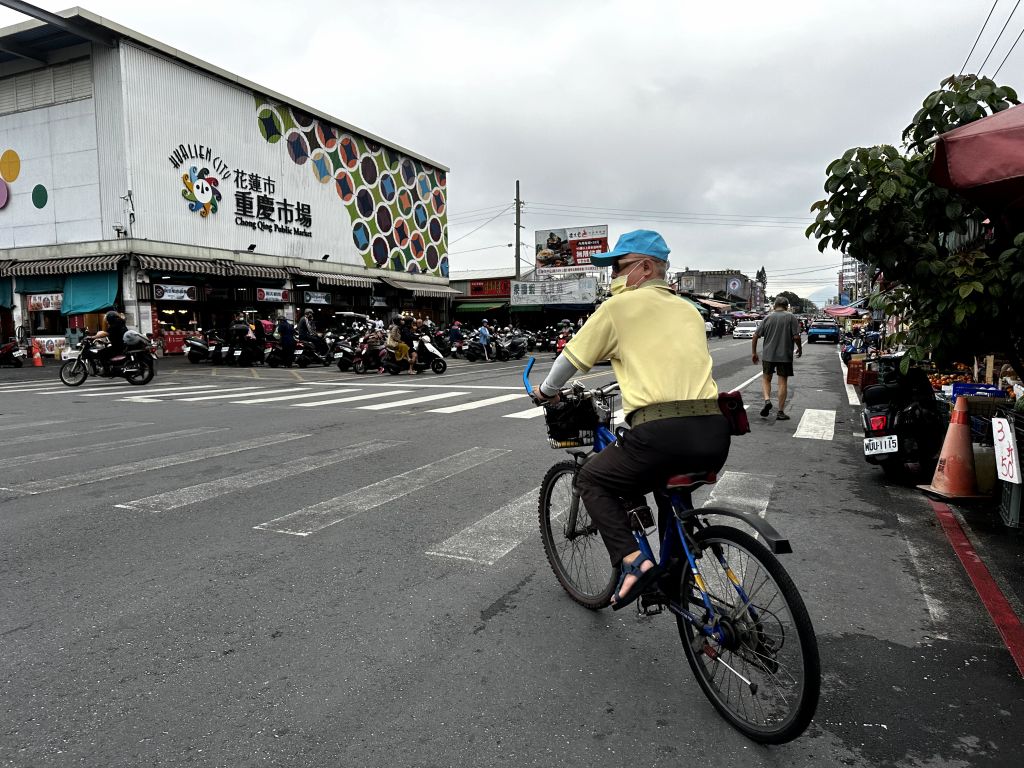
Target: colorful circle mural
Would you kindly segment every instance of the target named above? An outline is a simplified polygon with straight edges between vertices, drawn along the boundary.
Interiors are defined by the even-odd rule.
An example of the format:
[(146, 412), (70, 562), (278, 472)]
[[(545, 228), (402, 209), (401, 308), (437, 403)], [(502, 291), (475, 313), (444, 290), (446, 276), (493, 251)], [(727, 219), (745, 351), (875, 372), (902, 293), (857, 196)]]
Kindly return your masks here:
[(12, 149), (7, 149), (0, 156), (0, 178), (9, 183), (15, 182), (20, 174), (21, 164), (20, 158), (17, 152)]
[(45, 207), (48, 201), (48, 192), (45, 186), (38, 184), (32, 189), (32, 200), (33, 204), (37, 209), (41, 209)]

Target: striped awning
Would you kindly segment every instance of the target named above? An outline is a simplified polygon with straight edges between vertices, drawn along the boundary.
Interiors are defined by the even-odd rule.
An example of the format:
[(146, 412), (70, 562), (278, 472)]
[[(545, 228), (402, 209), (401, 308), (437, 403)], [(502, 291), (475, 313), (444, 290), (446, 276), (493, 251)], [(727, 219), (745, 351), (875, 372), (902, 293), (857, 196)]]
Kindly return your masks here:
[(6, 262), (6, 266), (0, 265), (0, 275), (24, 277), (31, 276), (72, 274), (86, 272), (103, 272), (116, 270), (123, 256), (119, 254), (101, 256), (75, 257), (28, 261), (18, 261)]
[(330, 273), (324, 273), (308, 271), (295, 271), (295, 275), (316, 279), (320, 285), (326, 285), (359, 288), (371, 288), (375, 283), (374, 279), (367, 277)]
[(247, 264), (236, 264), (228, 265), (227, 270), (228, 274), (237, 276), (278, 280), (287, 280), (289, 276), (286, 270), (279, 268)]
[(387, 285), (395, 289), (412, 292), (416, 297), (426, 297), (443, 298), (455, 295), (462, 295), (463, 292), (444, 286), (424, 284), (416, 282), (399, 280), (394, 278), (384, 277), (378, 278)]
[(143, 270), (187, 274), (224, 275), (228, 273), (221, 263), (198, 259), (187, 259), (140, 255), (138, 257), (140, 266)]

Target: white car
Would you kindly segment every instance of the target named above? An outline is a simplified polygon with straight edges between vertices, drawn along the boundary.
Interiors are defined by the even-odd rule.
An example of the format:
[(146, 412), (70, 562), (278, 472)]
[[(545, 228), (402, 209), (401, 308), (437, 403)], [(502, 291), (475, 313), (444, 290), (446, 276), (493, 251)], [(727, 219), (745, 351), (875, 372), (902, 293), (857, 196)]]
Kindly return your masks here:
[(743, 338), (752, 339), (759, 325), (758, 321), (740, 321), (734, 328), (732, 334), (733, 338)]

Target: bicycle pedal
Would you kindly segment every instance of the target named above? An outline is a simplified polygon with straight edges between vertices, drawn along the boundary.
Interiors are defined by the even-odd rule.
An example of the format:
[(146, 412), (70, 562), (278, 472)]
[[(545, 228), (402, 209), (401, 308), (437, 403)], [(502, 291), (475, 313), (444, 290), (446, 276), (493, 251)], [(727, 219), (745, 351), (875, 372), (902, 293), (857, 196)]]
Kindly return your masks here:
[(637, 604), (638, 608), (638, 614), (644, 616), (654, 616), (662, 613), (664, 608), (663, 595), (659, 592), (646, 593), (641, 594)]
[(644, 505), (631, 509), (628, 514), (632, 530), (639, 532), (645, 532), (649, 529), (654, 528), (655, 524), (651, 507)]

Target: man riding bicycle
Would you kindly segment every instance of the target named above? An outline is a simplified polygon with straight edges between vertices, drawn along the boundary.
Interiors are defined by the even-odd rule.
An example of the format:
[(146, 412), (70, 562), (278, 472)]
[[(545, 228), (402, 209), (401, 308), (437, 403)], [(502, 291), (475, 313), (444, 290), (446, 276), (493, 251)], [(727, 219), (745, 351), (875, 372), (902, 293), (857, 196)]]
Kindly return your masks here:
[(641, 553), (632, 534), (625, 498), (634, 498), (662, 486), (670, 475), (686, 472), (718, 472), (724, 464), (730, 447), (730, 426), (718, 407), (718, 388), (712, 377), (712, 362), (700, 313), (692, 305), (675, 295), (665, 280), (670, 250), (661, 235), (647, 229), (622, 234), (612, 251), (591, 257), (594, 265), (612, 267), (611, 298), (603, 303), (565, 347), (537, 392), (538, 401), (557, 403), (559, 389), (573, 376), (589, 370), (599, 361), (609, 359), (620, 386), (624, 413), (631, 429), (611, 447), (590, 457), (578, 477), (581, 497), (608, 550), (613, 565), (620, 568), (620, 578), (612, 600), (618, 608), (633, 601), (661, 575), (654, 562)]

